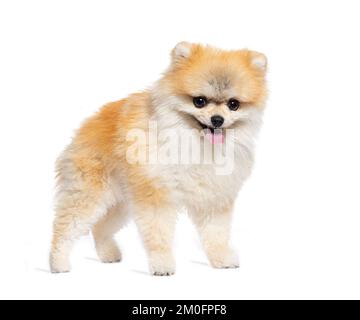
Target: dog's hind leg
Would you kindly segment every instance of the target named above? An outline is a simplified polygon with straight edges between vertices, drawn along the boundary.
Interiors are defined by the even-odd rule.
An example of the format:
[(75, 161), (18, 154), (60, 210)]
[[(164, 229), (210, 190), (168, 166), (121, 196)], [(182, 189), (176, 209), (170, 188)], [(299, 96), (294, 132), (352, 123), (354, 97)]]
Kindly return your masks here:
[(69, 196), (58, 205), (56, 217), (54, 223), (53, 236), (50, 260), (50, 265), (52, 273), (60, 273), (70, 271), (70, 267), (69, 258), (74, 242), (82, 236), (87, 234), (95, 223), (105, 215), (108, 209), (106, 203), (102, 197), (91, 191), (82, 191)]
[(112, 192), (107, 185), (102, 168), (96, 161), (84, 160), (76, 165), (72, 159), (63, 159), (58, 165), (59, 176), (58, 179), (58, 189), (56, 209), (56, 215), (53, 227), (53, 234), (50, 258), (50, 268), (53, 273), (60, 273), (70, 271), (70, 266), (69, 257), (75, 241), (80, 237), (87, 234), (91, 229), (107, 212), (110, 207), (114, 206), (116, 200)]
[(119, 204), (109, 209), (108, 213), (97, 222), (94, 226), (92, 230), (93, 235), (95, 242), (97, 253), (100, 260), (104, 263), (109, 263), (120, 262), (122, 258), (121, 252), (114, 238), (115, 233), (119, 231), (123, 227), (126, 225), (128, 218), (128, 212), (126, 206), (123, 204)]

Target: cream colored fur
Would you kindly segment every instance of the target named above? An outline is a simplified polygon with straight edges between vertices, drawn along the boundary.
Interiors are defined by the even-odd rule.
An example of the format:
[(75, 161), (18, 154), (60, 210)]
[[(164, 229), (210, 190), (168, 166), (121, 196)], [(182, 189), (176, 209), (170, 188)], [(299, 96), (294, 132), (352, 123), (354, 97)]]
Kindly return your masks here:
[[(175, 260), (172, 247), (177, 213), (185, 207), (190, 217), (198, 229), (203, 246), (211, 265), (216, 268), (237, 268), (239, 264), (237, 255), (230, 246), (230, 235), (232, 211), (237, 194), (244, 182), (250, 174), (253, 163), (254, 138), (260, 126), (263, 111), (262, 107), (254, 106), (233, 113), (224, 106), (220, 109), (212, 108), (201, 114), (190, 102), (183, 97), (173, 93), (167, 82), (160, 80), (147, 94), (148, 98), (146, 108), (150, 109), (148, 120), (157, 122), (159, 131), (171, 128), (173, 130), (194, 129), (193, 121), (187, 121), (183, 113), (193, 114), (208, 123), (210, 115), (220, 113), (224, 116), (226, 125), (235, 130), (235, 154), (233, 171), (226, 175), (217, 175), (214, 164), (170, 164), (164, 165), (157, 163), (142, 165), (138, 170), (158, 189), (164, 190), (165, 201), (153, 199), (160, 196), (155, 193), (144, 200), (140, 199), (134, 184), (135, 178), (130, 178), (129, 167), (121, 162), (116, 162), (97, 181), (97, 174), (88, 174), (86, 170), (74, 160), (82, 149), (75, 141), (64, 151), (57, 163), (59, 175), (55, 222), (50, 261), (52, 273), (68, 272), (70, 268), (70, 255), (73, 244), (79, 237), (92, 231), (100, 260), (106, 263), (119, 262), (122, 258), (121, 253), (113, 237), (127, 222), (129, 217), (135, 220), (149, 258), (150, 273), (154, 275), (171, 275), (175, 273)], [(102, 159), (90, 152), (91, 168), (103, 168)], [(189, 54), (189, 48), (178, 48), (177, 52), (183, 55)], [(131, 107), (131, 99), (123, 104), (124, 112)], [(234, 95), (229, 87), (229, 92), (221, 93), (226, 96)], [(166, 142), (159, 140), (159, 147)], [(214, 94), (208, 86), (209, 95)], [(207, 142), (201, 139), (202, 144)]]

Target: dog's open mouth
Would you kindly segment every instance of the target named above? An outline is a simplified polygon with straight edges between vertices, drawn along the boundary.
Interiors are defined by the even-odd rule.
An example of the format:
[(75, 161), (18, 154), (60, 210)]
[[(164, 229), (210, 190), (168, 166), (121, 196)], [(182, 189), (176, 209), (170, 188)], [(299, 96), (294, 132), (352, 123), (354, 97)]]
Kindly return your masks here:
[(225, 139), (224, 136), (225, 136), (225, 132), (224, 129), (210, 127), (204, 124), (195, 118), (194, 118), (198, 124), (199, 124), (203, 131), (205, 138), (213, 144), (223, 144)]

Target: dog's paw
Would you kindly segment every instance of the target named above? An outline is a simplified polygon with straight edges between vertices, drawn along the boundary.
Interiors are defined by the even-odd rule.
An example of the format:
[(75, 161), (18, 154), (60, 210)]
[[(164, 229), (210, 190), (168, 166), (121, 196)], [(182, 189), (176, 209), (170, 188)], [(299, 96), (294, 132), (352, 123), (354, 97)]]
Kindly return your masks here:
[(150, 273), (154, 276), (171, 276), (175, 274), (175, 269), (176, 269), (174, 257), (170, 254), (164, 253), (160, 254), (158, 253), (156, 254), (151, 254), (150, 259)]
[(102, 263), (109, 263), (107, 264), (113, 263), (117, 263), (121, 262), (122, 258), (121, 252), (115, 242), (108, 242), (100, 245), (97, 245), (97, 251), (99, 258)]
[(167, 277), (171, 276), (175, 274), (175, 271), (170, 271), (166, 272), (155, 272), (151, 275), (158, 277)]
[(240, 268), (240, 264), (237, 262), (232, 263), (218, 262), (219, 263), (215, 263), (211, 265), (216, 269), (236, 269)]
[(64, 259), (60, 257), (56, 257), (52, 256), (50, 259), (50, 269), (51, 273), (56, 274), (62, 273), (66, 273), (70, 272), (71, 268), (68, 259)]
[(229, 250), (216, 254), (212, 254), (209, 258), (210, 262), (212, 266), (213, 267), (217, 269), (236, 269), (240, 267), (239, 260), (237, 255), (234, 251), (230, 250)]
[(122, 258), (120, 252), (119, 254), (108, 255), (102, 256), (101, 255), (100, 260), (102, 263), (109, 264), (116, 263), (120, 263), (122, 260)]
[(70, 267), (69, 269), (65, 268), (51, 268), (51, 273), (54, 274), (62, 274), (69, 273), (70, 271)]

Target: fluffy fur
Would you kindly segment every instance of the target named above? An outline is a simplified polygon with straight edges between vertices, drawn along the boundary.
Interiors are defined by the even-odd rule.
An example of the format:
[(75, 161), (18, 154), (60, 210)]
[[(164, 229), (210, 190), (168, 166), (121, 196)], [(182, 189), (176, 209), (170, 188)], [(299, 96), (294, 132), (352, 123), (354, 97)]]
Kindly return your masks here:
[[(216, 48), (183, 42), (177, 45), (172, 52), (172, 63), (163, 76), (150, 90), (132, 95), (123, 100), (105, 105), (96, 115), (86, 121), (57, 161), (58, 187), (56, 202), (56, 213), (50, 260), (52, 273), (68, 272), (70, 268), (69, 257), (74, 241), (92, 230), (99, 258), (105, 263), (120, 262), (121, 253), (113, 237), (126, 223), (129, 217), (134, 219), (148, 254), (151, 275), (172, 275), (175, 271), (175, 262), (172, 247), (177, 212), (184, 206), (198, 229), (204, 249), (212, 266), (216, 268), (234, 268), (239, 266), (236, 254), (229, 246), (232, 209), (237, 193), (250, 173), (253, 162), (253, 139), (259, 128), (266, 97), (265, 73), (267, 62), (263, 54), (247, 50), (225, 51)], [(191, 134), (198, 135), (202, 132), (198, 122), (211, 127), (210, 117), (216, 114), (225, 118), (223, 128), (234, 129), (235, 155), (233, 171), (226, 175), (217, 175), (213, 164), (163, 164), (158, 163), (132, 164), (126, 159), (126, 152), (130, 145), (126, 135), (132, 128), (147, 131), (150, 121), (156, 121), (159, 131), (167, 129), (177, 130), (194, 129)], [(195, 108), (192, 97), (205, 96), (211, 101), (205, 108)], [(227, 101), (234, 97), (242, 103), (237, 111), (231, 111), (227, 105)], [(210, 143), (202, 138), (200, 144)], [(160, 146), (166, 142), (159, 139)]]

